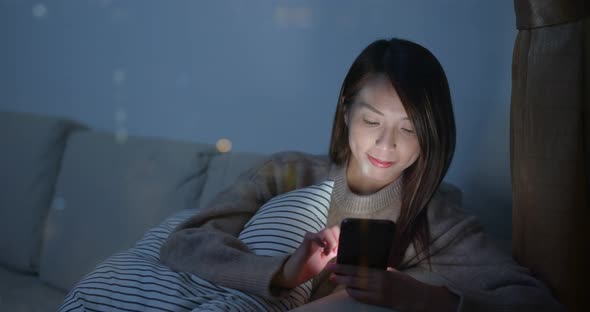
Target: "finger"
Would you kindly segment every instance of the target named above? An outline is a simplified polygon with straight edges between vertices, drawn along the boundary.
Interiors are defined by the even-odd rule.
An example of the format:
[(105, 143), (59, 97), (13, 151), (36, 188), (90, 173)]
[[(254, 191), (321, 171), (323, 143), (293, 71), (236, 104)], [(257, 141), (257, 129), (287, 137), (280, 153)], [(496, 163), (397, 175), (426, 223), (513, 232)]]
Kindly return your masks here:
[(322, 253), (324, 248), (324, 244), (322, 240), (318, 239), (313, 233), (306, 233), (304, 237), (304, 241), (302, 243), (301, 249), (302, 247), (305, 255), (304, 258), (310, 257), (310, 256), (319, 252)]
[(334, 273), (330, 276), (331, 280), (339, 284), (343, 284), (349, 287), (357, 288), (375, 292), (378, 293), (385, 288), (391, 288), (391, 286), (388, 287), (386, 281), (388, 280), (385, 271), (376, 270), (374, 271), (370, 271), (366, 274), (356, 275), (341, 275)]
[(333, 250), (336, 254), (338, 250), (340, 231), (340, 227), (337, 225), (336, 225), (331, 228), (331, 231), (335, 241), (336, 241), (336, 246), (337, 247), (333, 248)]
[(388, 267), (386, 271), (381, 271), (391, 278), (397, 280), (402, 279), (402, 280), (406, 279), (407, 275), (407, 274), (404, 273), (399, 271), (394, 268), (390, 267)]
[(334, 226), (328, 229), (331, 234), (333, 238), (336, 243), (336, 248), (338, 247), (339, 241), (340, 231), (340, 227), (337, 225)]
[(329, 228), (325, 228), (322, 232), (324, 232), (335, 241), (337, 242), (339, 237), (339, 231), (338, 226), (333, 226)]
[(356, 275), (357, 268), (356, 266), (340, 264), (336, 263), (328, 263), (326, 267), (327, 270), (335, 274), (344, 275)]
[(340, 232), (340, 227), (337, 225), (334, 226), (330, 228), (330, 229), (336, 240), (337, 241), (339, 240)]
[(366, 278), (362, 278), (354, 276), (348, 275), (339, 275), (333, 274), (330, 276), (330, 280), (338, 284), (340, 284), (344, 285), (348, 288), (353, 288), (365, 290), (369, 289), (369, 280)]
[(359, 301), (371, 304), (378, 302), (378, 297), (374, 292), (353, 288), (346, 287), (346, 292), (353, 298)]
[(325, 248), (325, 243), (323, 239), (318, 235), (314, 233), (307, 232), (304, 237), (304, 241), (316, 243), (314, 244), (318, 245), (323, 248), (324, 246)]
[(340, 275), (350, 275), (360, 277), (366, 277), (370, 274), (372, 270), (366, 267), (356, 266), (352, 265), (348, 265), (333, 263), (329, 263), (325, 268), (333, 273)]
[(335, 249), (338, 244), (337, 240), (329, 229), (320, 232), (319, 235), (326, 243), (326, 248), (328, 252), (329, 252)]

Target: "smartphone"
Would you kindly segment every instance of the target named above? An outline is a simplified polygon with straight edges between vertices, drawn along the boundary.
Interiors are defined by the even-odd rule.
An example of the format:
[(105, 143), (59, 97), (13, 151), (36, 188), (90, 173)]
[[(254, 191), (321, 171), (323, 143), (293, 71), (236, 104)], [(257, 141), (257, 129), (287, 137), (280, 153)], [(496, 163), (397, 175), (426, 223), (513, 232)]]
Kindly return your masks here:
[(386, 270), (395, 232), (395, 223), (390, 220), (346, 218), (341, 223), (337, 257), (336, 262), (339, 264), (353, 265), (378, 269)]

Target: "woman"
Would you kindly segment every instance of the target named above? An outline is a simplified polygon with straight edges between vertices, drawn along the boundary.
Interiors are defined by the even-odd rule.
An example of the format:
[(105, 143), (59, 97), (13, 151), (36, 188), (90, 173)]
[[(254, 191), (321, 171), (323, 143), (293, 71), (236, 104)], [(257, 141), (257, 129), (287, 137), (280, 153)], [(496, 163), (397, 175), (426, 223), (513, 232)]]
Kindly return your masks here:
[[(161, 261), (175, 270), (191, 272), (216, 283), (270, 298), (280, 296), (295, 286), (314, 277), (313, 300), (343, 287), (354, 299), (403, 311), (472, 311), (476, 310), (497, 311), (550, 310), (561, 309), (545, 287), (512, 261), (511, 257), (503, 254), (490, 245), (474, 218), (465, 216), (458, 207), (444, 200), (437, 191), (452, 160), (455, 144), (455, 126), (448, 83), (441, 65), (429, 51), (419, 45), (405, 40), (394, 39), (373, 41), (354, 61), (342, 85), (335, 116), (328, 160), (324, 157), (292, 152), (276, 154), (261, 165), (243, 174), (237, 181), (197, 214), (179, 226), (161, 249)], [(236, 237), (260, 206), (276, 195), (317, 183), (327, 179), (335, 180), (326, 229), (317, 233), (308, 233), (300, 247), (292, 254), (282, 257), (263, 257), (255, 255)], [(397, 223), (395, 240), (387, 271), (363, 270), (357, 267), (329, 263), (336, 255), (340, 221), (347, 217), (389, 219)]]

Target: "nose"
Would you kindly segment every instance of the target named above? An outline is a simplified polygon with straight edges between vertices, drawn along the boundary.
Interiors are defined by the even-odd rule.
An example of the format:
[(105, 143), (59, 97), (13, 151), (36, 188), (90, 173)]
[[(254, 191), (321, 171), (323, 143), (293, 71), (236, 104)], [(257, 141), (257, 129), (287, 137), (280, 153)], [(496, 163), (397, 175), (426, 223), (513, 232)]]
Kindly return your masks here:
[(387, 130), (385, 130), (380, 133), (375, 143), (378, 148), (386, 149), (395, 149), (397, 146), (397, 140), (396, 136), (395, 131)]

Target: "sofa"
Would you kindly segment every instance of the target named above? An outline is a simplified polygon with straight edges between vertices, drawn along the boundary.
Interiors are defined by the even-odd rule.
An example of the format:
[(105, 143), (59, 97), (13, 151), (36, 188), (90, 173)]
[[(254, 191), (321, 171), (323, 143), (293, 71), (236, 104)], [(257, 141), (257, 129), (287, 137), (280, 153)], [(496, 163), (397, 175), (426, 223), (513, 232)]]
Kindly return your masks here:
[(115, 134), (93, 130), (77, 121), (29, 113), (11, 112), (0, 112), (0, 274), (0, 311), (55, 311), (73, 285), (100, 262), (115, 252), (130, 248), (148, 229), (176, 211), (187, 208), (197, 209), (239, 174), (265, 156), (251, 153), (219, 153), (214, 145), (144, 137), (122, 137)]
[[(216, 145), (158, 138), (117, 135), (113, 133), (95, 130), (74, 120), (21, 112), (0, 112), (0, 232), (0, 311), (55, 311), (63, 301), (68, 291), (86, 274), (112, 254), (130, 248), (146, 232), (168, 216), (184, 209), (198, 209), (229, 184), (242, 172), (261, 160), (265, 155), (240, 152), (218, 152)], [(311, 310), (321, 310), (321, 303), (335, 299), (344, 306), (360, 311), (381, 311), (381, 308), (364, 306), (341, 293), (306, 305)]]

